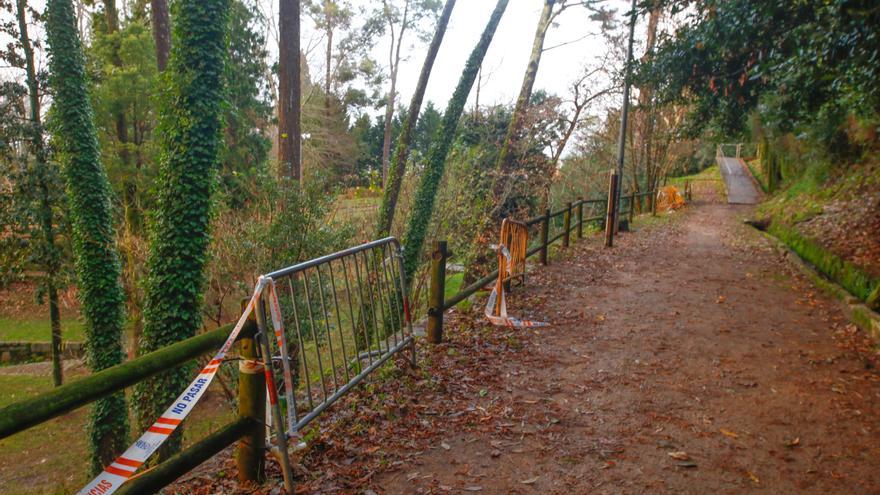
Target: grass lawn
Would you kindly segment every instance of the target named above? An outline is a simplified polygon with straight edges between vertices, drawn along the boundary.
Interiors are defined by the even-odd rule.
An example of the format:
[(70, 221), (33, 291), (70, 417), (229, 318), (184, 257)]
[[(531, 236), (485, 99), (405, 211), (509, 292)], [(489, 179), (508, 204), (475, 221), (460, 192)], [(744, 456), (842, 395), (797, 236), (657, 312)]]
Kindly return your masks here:
[[(7, 317), (0, 317), (0, 341), (50, 342), (51, 338), (51, 328), (48, 318), (42, 319), (22, 319)], [(83, 323), (75, 319), (70, 319), (66, 320), (62, 320), (62, 336), (65, 341), (83, 342), (84, 338), (84, 328)]]
[[(0, 493), (7, 495), (62, 494), (73, 493), (88, 481), (88, 449), (86, 428), (89, 410), (87, 406), (7, 438), (0, 440)], [(228, 406), (215, 395), (206, 395), (186, 422), (185, 444), (190, 445), (231, 421), (234, 417)], [(23, 375), (0, 375), (0, 407), (49, 390), (52, 386), (50, 377)], [(132, 432), (131, 441), (141, 432)]]

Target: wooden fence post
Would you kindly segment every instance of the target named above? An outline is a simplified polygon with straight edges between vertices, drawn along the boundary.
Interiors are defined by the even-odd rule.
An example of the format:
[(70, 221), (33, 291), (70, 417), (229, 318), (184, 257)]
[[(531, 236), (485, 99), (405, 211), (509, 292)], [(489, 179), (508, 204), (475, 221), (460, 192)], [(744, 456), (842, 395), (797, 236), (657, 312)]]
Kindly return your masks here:
[(444, 240), (440, 241), (434, 241), (432, 245), (428, 311), (428, 318), (426, 332), (429, 343), (438, 344), (442, 342), (444, 301), (445, 294), (446, 262), (448, 256), (447, 247), (447, 242)]
[(568, 202), (563, 218), (564, 227), (563, 242), (563, 247), (568, 248), (570, 244), (570, 233), (571, 221), (572, 203)]
[(539, 259), (542, 265), (548, 265), (548, 241), (550, 217), (551, 210), (548, 207), (545, 211), (544, 217), (542, 221), (540, 237), (541, 247)]
[[(254, 337), (257, 327), (255, 316), (252, 312), (242, 332), (241, 337), (238, 343), (240, 355), (238, 385), (238, 416), (252, 418), (256, 427), (240, 439), (236, 447), (235, 458), (240, 482), (250, 482), (261, 483), (265, 480), (264, 458), (266, 439), (263, 424), (265, 420), (266, 387), (262, 361), (258, 360), (257, 345)], [(242, 300), (242, 312), (246, 309), (249, 299)]]
[(577, 217), (577, 226), (578, 224), (577, 233), (577, 238), (582, 240), (583, 236), (583, 212), (584, 200), (583, 198), (578, 202)]
[(617, 189), (618, 177), (616, 170), (612, 169), (609, 179), (609, 186), (605, 224), (605, 247), (613, 247), (613, 240), (615, 228), (615, 221), (617, 205)]
[(657, 214), (657, 200), (658, 192), (656, 189), (651, 192), (651, 202), (650, 200), (651, 212), (652, 216), (656, 216)]

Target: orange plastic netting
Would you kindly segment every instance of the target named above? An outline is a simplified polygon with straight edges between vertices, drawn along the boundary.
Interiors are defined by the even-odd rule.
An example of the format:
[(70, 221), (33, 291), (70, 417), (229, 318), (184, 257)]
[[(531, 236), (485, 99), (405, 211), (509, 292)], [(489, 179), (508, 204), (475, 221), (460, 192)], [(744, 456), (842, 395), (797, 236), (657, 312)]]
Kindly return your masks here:
[(675, 186), (664, 186), (657, 191), (657, 211), (666, 211), (675, 210), (685, 206), (685, 199)]

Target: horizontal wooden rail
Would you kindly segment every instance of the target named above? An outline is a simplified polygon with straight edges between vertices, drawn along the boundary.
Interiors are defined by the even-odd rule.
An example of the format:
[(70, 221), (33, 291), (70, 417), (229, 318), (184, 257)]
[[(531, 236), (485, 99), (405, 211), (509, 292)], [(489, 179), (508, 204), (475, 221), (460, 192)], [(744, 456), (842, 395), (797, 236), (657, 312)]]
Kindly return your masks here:
[[(451, 309), (475, 293), (481, 290), (490, 283), (497, 279), (498, 273), (497, 268), (484, 277), (463, 288), (457, 293), (444, 301), (443, 306), (443, 311)], [(579, 200), (571, 204), (571, 209), (567, 206), (548, 215), (544, 214), (533, 217), (523, 222), (530, 227), (548, 221), (565, 213), (574, 210), (580, 205), (605, 203), (607, 199), (594, 199), (590, 200)], [(600, 215), (586, 218), (579, 222), (572, 222), (569, 229), (569, 233), (578, 230), (583, 224), (605, 220), (605, 215)], [(529, 258), (541, 252), (545, 247), (541, 242), (528, 249), (525, 258)], [(566, 232), (562, 231), (547, 240), (547, 246), (565, 237)], [(653, 194), (653, 190), (648, 192), (631, 194), (620, 199), (628, 201), (636, 197)], [(429, 319), (433, 318), (442, 321), (442, 312), (438, 314), (429, 314)], [(435, 261), (445, 263), (445, 257), (441, 256), (442, 260)], [(621, 213), (628, 213), (627, 209)]]
[(187, 449), (173, 456), (166, 461), (136, 477), (126, 482), (117, 493), (120, 495), (151, 494), (155, 493), (223, 450), (242, 437), (257, 428), (264, 428), (260, 423), (249, 417), (241, 417), (198, 442)]
[[(21, 431), (88, 404), (103, 397), (122, 390), (158, 373), (181, 365), (221, 346), (231, 331), (234, 325), (226, 325), (216, 329), (157, 350), (135, 359), (106, 369), (76, 380), (31, 398), (12, 404), (0, 409), (0, 439), (4, 438)], [(249, 328), (242, 329), (242, 334), (254, 331), (254, 326), (249, 324)]]
[(461, 290), (444, 302), (444, 311), (450, 309), (458, 304), (487, 285), (489, 283), (497, 279), (498, 275), (498, 269), (495, 269), (487, 275)]

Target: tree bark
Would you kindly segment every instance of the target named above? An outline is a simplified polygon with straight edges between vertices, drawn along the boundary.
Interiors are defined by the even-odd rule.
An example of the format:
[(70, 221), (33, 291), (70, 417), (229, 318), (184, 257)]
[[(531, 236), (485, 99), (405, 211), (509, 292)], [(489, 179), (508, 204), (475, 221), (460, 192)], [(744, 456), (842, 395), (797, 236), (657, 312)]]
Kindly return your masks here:
[(167, 0), (151, 0), (151, 16), (152, 28), (156, 52), (157, 67), (160, 72), (164, 71), (167, 65), (171, 44), (171, 31)]
[(27, 27), (26, 8), (26, 0), (17, 0), (16, 4), (19, 29), (19, 37), (25, 57), (31, 127), (30, 131), (31, 137), (30, 142), (31, 152), (35, 160), (35, 172), (39, 202), (38, 211), (43, 247), (42, 259), (50, 317), (51, 335), (53, 383), (59, 387), (63, 382), (63, 372), (61, 358), (62, 337), (56, 276), (60, 269), (60, 257), (55, 243), (54, 216), (48, 174), (48, 156), (43, 140), (43, 131), (41, 119), (39, 86), (35, 68), (33, 48), (30, 41)]
[(409, 154), (413, 131), (417, 123), (426, 89), (435, 60), (446, 31), (456, 0), (447, 0), (441, 15), (422, 67), (419, 79), (408, 110), (397, 144), (388, 175), (389, 179), (385, 185), (377, 228), (377, 238), (381, 238), (389, 235), (393, 221), (406, 164)]
[(300, 0), (281, 0), (279, 7), (279, 51), (278, 156), (281, 175), (291, 181), (300, 181), (302, 177), (301, 152), (301, 104), (300, 29)]

